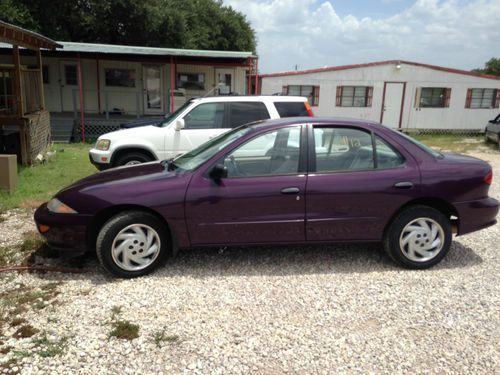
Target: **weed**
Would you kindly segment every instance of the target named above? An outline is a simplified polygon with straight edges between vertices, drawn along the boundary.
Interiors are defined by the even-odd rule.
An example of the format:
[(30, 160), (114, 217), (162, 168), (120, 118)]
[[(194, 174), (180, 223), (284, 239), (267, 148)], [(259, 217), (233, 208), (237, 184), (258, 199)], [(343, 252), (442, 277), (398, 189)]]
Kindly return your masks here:
[(26, 323), (28, 322), (23, 318), (15, 318), (10, 322), (11, 327), (16, 327)]
[(22, 326), (18, 329), (16, 331), (13, 335), (14, 338), (26, 338), (34, 336), (35, 334), (39, 332), (39, 330), (35, 328), (28, 324)]
[(133, 340), (139, 336), (139, 326), (135, 324), (130, 323), (129, 321), (123, 320), (117, 320), (112, 322), (113, 329), (110, 333), (110, 337), (115, 337), (119, 339)]
[(44, 335), (32, 341), (34, 342), (35, 348), (35, 352), (40, 356), (44, 358), (52, 357), (56, 356), (61, 355), (66, 351), (68, 344), (67, 345), (68, 337), (63, 337), (57, 340), (50, 340), (45, 333)]
[(165, 329), (162, 329), (164, 330), (154, 332), (152, 335), (153, 340), (159, 349), (161, 347), (163, 342), (170, 343), (175, 343), (179, 341), (180, 339), (181, 338), (177, 335), (166, 335), (165, 333)]
[(112, 319), (114, 319), (119, 315), (121, 314), (122, 310), (122, 306), (113, 306), (112, 309)]

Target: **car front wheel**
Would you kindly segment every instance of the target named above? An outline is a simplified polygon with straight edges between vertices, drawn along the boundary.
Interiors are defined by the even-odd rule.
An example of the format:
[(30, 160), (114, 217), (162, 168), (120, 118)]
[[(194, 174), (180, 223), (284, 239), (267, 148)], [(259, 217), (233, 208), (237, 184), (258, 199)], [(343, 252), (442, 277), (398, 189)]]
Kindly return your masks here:
[(96, 250), (99, 261), (105, 270), (116, 276), (130, 278), (148, 274), (164, 262), (168, 255), (170, 248), (170, 242), (166, 232), (165, 225), (153, 215), (145, 212), (135, 211), (129, 211), (117, 215), (110, 219), (102, 228), (98, 235), (96, 243)]
[(423, 269), (431, 267), (440, 262), (448, 252), (451, 245), (452, 235), (451, 223), (448, 218), (439, 211), (430, 207), (424, 206), (413, 206), (401, 212), (391, 223), (386, 233), (384, 241), (384, 247), (386, 251), (393, 260), (400, 265), (407, 268), (418, 269)]

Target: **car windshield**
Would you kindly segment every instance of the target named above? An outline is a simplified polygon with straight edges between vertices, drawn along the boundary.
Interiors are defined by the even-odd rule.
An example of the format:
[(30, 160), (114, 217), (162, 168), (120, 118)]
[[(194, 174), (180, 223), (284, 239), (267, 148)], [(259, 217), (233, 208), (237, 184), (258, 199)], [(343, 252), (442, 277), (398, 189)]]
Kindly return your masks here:
[(435, 157), (438, 158), (443, 158), (443, 154), (418, 141), (410, 136), (404, 133), (388, 127), (385, 127), (400, 136), (404, 138), (414, 144), (418, 147)]
[(173, 160), (172, 162), (175, 168), (179, 168), (190, 171), (195, 169), (204, 163), (226, 146), (252, 131), (252, 129), (247, 126), (243, 126), (222, 134), (217, 137), (186, 153), (181, 155)]
[(165, 115), (165, 117), (160, 126), (163, 127), (164, 127), (170, 124), (170, 122), (188, 107), (192, 102), (192, 100), (188, 100), (188, 101), (183, 104), (183, 105), (173, 112)]

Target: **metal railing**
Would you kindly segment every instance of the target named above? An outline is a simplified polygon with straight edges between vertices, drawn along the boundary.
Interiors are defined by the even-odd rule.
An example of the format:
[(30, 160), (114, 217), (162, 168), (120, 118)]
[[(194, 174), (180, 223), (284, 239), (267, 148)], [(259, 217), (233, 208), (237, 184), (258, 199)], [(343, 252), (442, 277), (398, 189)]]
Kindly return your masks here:
[[(86, 114), (103, 114), (108, 121), (110, 116), (117, 115), (134, 116), (139, 119), (144, 111), (143, 109), (142, 92), (136, 91), (132, 92), (103, 90), (99, 91), (95, 90), (83, 90), (84, 100), (84, 105), (83, 112)], [(80, 93), (78, 89), (74, 89), (72, 92), (72, 99), (73, 115), (75, 119), (78, 119), (81, 112), (80, 105)], [(132, 103), (132, 106), (128, 105), (125, 107), (122, 102)]]

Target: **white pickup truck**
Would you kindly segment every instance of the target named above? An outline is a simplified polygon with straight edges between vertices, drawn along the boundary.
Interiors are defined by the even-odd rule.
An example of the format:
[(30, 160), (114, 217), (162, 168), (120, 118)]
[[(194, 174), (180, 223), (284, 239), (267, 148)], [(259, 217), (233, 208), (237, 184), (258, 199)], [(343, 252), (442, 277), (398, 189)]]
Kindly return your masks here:
[(94, 148), (89, 153), (91, 163), (101, 170), (117, 166), (137, 164), (150, 161), (167, 159), (186, 152), (219, 135), (233, 128), (243, 124), (259, 120), (301, 116), (314, 116), (306, 97), (280, 96), (219, 96), (191, 99), (157, 125), (150, 125), (115, 131), (103, 135), (99, 137)]

